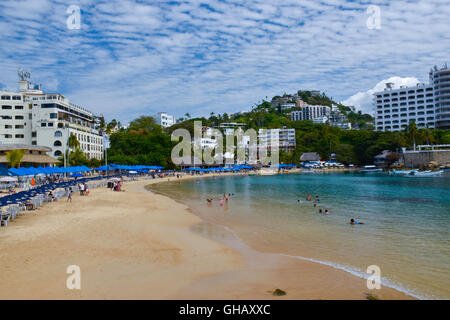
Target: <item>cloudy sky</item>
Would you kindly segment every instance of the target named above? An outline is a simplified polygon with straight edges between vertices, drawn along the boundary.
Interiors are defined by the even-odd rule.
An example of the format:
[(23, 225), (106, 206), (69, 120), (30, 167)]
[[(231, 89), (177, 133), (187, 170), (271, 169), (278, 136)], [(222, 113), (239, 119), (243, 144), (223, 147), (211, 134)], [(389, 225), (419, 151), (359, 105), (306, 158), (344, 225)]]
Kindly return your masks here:
[[(294, 92), (299, 89), (315, 89), (323, 91), (336, 100), (353, 104), (366, 111), (370, 111), (370, 93), (390, 78), (399, 83), (427, 82), (430, 68), (450, 60), (450, 7), (447, 0), (402, 1), (392, 0), (357, 1), (331, 0), (257, 0), (163, 1), (19, 0), (1, 0), (0, 8), (0, 90), (17, 89), (17, 68), (22, 67), (32, 71), (32, 80), (42, 84), (45, 91), (63, 93), (73, 102), (97, 113), (103, 113), (108, 120), (115, 118), (126, 122), (140, 115), (166, 111), (178, 117), (188, 112), (194, 116), (249, 110), (252, 105), (274, 95)], [(69, 4), (81, 8), (81, 29), (70, 29), (67, 25)], [(366, 11), (371, 4), (380, 7), (381, 25), (374, 24), (373, 14)]]

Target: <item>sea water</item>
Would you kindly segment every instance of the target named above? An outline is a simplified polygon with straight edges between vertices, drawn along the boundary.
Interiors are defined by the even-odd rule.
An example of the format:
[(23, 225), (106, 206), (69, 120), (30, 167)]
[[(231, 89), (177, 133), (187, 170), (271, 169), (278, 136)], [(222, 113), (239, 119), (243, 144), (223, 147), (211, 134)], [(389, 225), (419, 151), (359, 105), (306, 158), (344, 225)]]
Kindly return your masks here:
[[(397, 289), (418, 298), (435, 299), (450, 299), (450, 175), (445, 174), (441, 177), (399, 177), (384, 175), (366, 175), (355, 173), (309, 173), (267, 176), (227, 176), (154, 185), (155, 190), (185, 203), (205, 220), (220, 224), (234, 231), (243, 241), (260, 251), (277, 253), (324, 264), (341, 269), (361, 277), (367, 277), (367, 266), (375, 265), (380, 268), (383, 284)], [(365, 224), (352, 226), (348, 223), (352, 218)], [(224, 193), (230, 198), (221, 206), (219, 201)], [(330, 211), (329, 215), (319, 214), (319, 209)], [(213, 198), (212, 206), (207, 205), (206, 198)], [(314, 200), (317, 195), (320, 201), (314, 209)], [(311, 195), (312, 201), (306, 201), (307, 194)]]

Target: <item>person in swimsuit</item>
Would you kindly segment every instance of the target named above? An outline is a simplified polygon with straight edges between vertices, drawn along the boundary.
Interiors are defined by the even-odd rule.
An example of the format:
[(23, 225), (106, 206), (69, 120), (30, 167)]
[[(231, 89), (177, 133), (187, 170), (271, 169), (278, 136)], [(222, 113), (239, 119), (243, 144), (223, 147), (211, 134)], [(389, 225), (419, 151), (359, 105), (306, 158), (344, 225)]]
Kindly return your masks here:
[(353, 218), (350, 220), (350, 224), (352, 225), (363, 224), (365, 223), (355, 221)]

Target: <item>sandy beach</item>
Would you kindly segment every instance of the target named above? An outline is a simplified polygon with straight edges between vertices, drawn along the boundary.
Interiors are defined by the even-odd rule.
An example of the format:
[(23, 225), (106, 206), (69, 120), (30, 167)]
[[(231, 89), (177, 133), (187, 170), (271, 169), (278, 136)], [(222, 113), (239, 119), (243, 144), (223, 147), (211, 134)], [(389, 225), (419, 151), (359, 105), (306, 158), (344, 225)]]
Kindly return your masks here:
[[(161, 179), (127, 182), (124, 186), (125, 192), (113, 192), (106, 188), (92, 190), (91, 195), (84, 197), (74, 196), (72, 204), (62, 201), (47, 204), (16, 219), (6, 227), (0, 228), (0, 299), (366, 299), (366, 294), (372, 294), (380, 299), (411, 299), (396, 290), (384, 287), (380, 290), (367, 290), (366, 281), (343, 271), (315, 263), (256, 251), (249, 247), (220, 226), (208, 225), (190, 211), (188, 207), (165, 196), (148, 191), (144, 186), (169, 180)], [(65, 286), (68, 275), (65, 270), (71, 265), (78, 265), (81, 270), (81, 290), (70, 290)], [(278, 288), (287, 292), (286, 296), (274, 297), (271, 292)]]

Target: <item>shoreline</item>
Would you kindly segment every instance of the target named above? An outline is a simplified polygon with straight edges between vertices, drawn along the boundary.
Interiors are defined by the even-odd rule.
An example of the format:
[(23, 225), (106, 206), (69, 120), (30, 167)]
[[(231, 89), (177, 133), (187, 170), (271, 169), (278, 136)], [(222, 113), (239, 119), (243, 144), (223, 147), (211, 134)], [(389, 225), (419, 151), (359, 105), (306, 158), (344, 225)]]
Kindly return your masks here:
[[(28, 212), (6, 228), (0, 229), (0, 263), (3, 271), (0, 275), (0, 298), (5, 299), (366, 299), (365, 281), (343, 271), (308, 261), (296, 261), (291, 258), (256, 251), (234, 238), (229, 230), (216, 226), (209, 225), (195, 214), (189, 207), (174, 200), (167, 196), (148, 191), (147, 185), (163, 182), (211, 177), (214, 175), (204, 175), (140, 180), (124, 183), (125, 192), (113, 192), (106, 188), (93, 190), (92, 194), (86, 197), (75, 196), (72, 204), (62, 201), (47, 204), (36, 211)], [(69, 290), (65, 287), (67, 276), (66, 267), (73, 264), (81, 266), (82, 290)], [(411, 297), (392, 289), (383, 287), (372, 294), (381, 299), (411, 299)], [(285, 290), (288, 295), (276, 298), (269, 292), (278, 288)], [(225, 173), (216, 176), (238, 175)]]
[[(385, 299), (419, 299), (419, 297), (408, 292), (400, 286), (400, 288), (390, 284), (386, 279), (382, 279), (382, 289), (370, 292), (365, 285), (368, 275), (362, 272), (358, 272), (336, 264), (331, 262), (318, 260), (310, 258), (298, 256), (293, 256), (281, 253), (264, 252), (253, 248), (243, 240), (239, 236), (235, 231), (224, 225), (218, 224), (216, 222), (206, 221), (202, 216), (197, 214), (195, 210), (182, 201), (173, 198), (169, 195), (162, 193), (148, 185), (146, 189), (152, 192), (169, 198), (176, 202), (184, 205), (189, 208), (195, 215), (201, 219), (204, 227), (213, 229), (222, 228), (233, 235), (234, 239), (226, 237), (217, 238), (208, 233), (206, 237), (223, 243), (245, 256), (247, 261), (251, 258), (257, 258), (254, 256), (271, 256), (272, 259), (281, 261), (281, 264), (292, 265), (300, 265), (305, 262), (331, 269), (333, 270), (329, 272), (339, 271), (338, 273), (343, 272), (351, 277), (358, 279), (365, 284), (362, 288), (364, 292), (359, 299), (366, 299), (368, 295), (372, 295), (378, 298)], [(309, 298), (300, 293), (299, 299), (325, 299), (321, 297)], [(192, 178), (211, 178), (213, 175), (206, 175), (204, 176), (195, 176)], [(243, 174), (226, 174), (222, 176), (243, 176)], [(216, 299), (230, 299), (226, 296), (222, 296), (218, 295)], [(331, 299), (341, 299), (343, 298), (330, 295)], [(267, 297), (258, 295), (258, 299), (267, 299)], [(196, 227), (193, 232), (202, 233)], [(183, 300), (191, 297), (182, 295)], [(269, 299), (278, 299), (281, 297), (269, 297)], [(302, 172), (290, 172), (287, 174), (301, 173)], [(344, 299), (356, 299), (350, 296)], [(252, 267), (255, 268), (259, 264), (255, 263)], [(206, 283), (200, 286), (206, 288)], [(343, 170), (329, 170), (332, 171), (345, 171)], [(282, 271), (283, 267), (277, 266)], [(295, 299), (297, 298), (287, 297), (289, 299)], [(214, 175), (216, 177), (220, 177), (220, 175)], [(207, 278), (202, 281), (207, 282)]]

